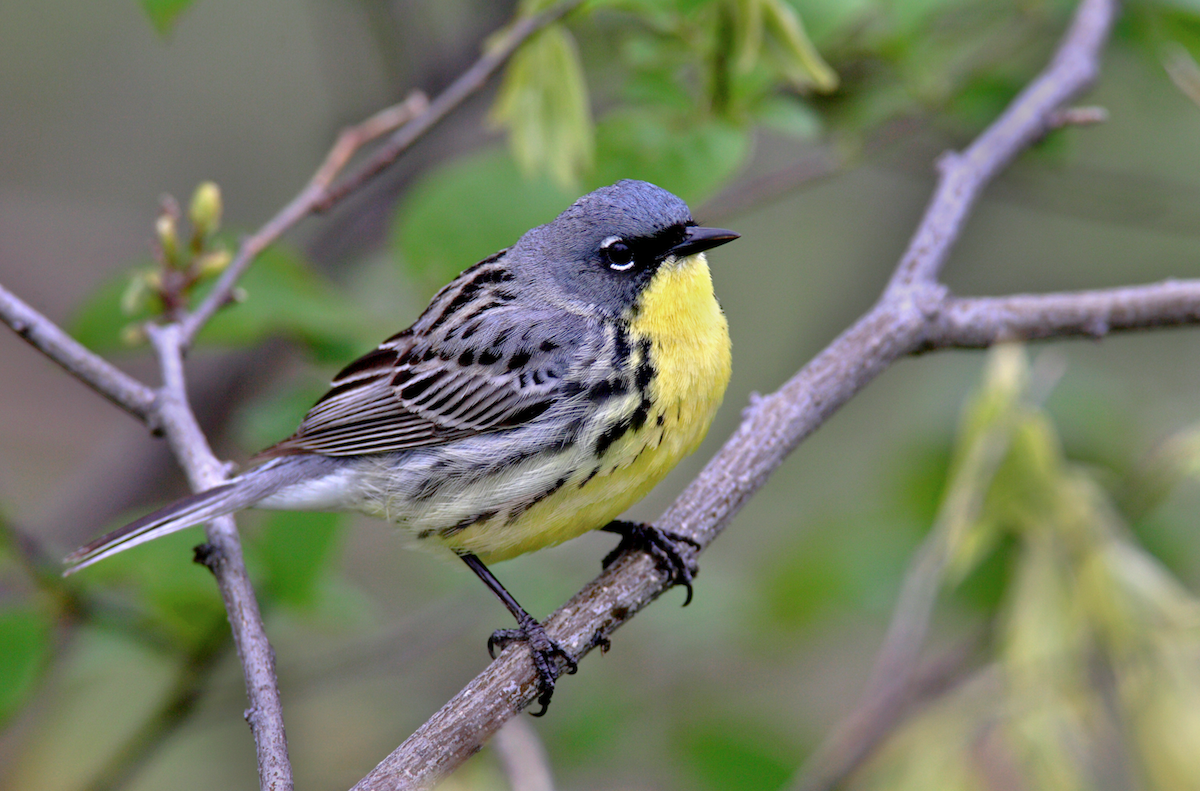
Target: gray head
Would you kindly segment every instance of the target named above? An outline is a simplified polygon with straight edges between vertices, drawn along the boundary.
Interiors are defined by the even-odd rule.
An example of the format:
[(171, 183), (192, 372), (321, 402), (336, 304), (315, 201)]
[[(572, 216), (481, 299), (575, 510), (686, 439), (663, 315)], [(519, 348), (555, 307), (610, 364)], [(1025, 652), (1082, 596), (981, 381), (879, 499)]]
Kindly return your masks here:
[(528, 289), (553, 302), (563, 298), (586, 301), (616, 316), (632, 303), (665, 261), (680, 259), (738, 238), (732, 231), (697, 227), (686, 204), (673, 194), (645, 181), (623, 180), (583, 196), (551, 222), (528, 231), (508, 252), (513, 268)]

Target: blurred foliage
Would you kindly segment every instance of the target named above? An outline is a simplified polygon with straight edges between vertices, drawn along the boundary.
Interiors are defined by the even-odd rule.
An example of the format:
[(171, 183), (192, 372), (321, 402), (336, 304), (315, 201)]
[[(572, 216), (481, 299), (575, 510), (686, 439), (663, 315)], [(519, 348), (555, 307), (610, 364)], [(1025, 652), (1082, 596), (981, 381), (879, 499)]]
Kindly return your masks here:
[[(658, 787), (779, 788), (823, 734), (804, 732), (795, 712), (777, 712), (793, 668), (788, 651), (852, 611), (861, 620), (886, 617), (913, 553), (936, 552), (943, 613), (953, 624), (990, 624), (995, 636), (984, 666), (905, 724), (850, 785), (860, 789), (1091, 788), (1115, 762), (1134, 787), (1169, 790), (1200, 787), (1200, 639), (1197, 602), (1164, 568), (1185, 554), (1157, 524), (1160, 505), (1200, 471), (1200, 427), (1184, 428), (1139, 465), (1120, 455), (1109, 435), (1130, 430), (1111, 414), (1081, 421), (1091, 433), (1065, 452), (1055, 420), (1031, 393), (1044, 385), (1012, 348), (998, 351), (953, 440), (949, 428), (891, 461), (897, 485), (877, 510), (806, 514), (748, 577), (733, 582), (719, 604), (726, 618), (706, 629), (730, 641), (731, 666), (711, 671), (709, 689), (685, 688), (662, 671), (670, 663), (647, 650), (645, 678), (616, 677), (602, 693), (565, 685), (547, 739), (556, 768), (599, 763), (618, 772), (624, 758), (644, 749), (672, 773)], [(914, 121), (961, 137), (988, 123), (1046, 60), (1074, 4), (1061, 0), (595, 0), (530, 40), (508, 64), (489, 119), (507, 131), (507, 145), (474, 150), (422, 170), (396, 205), (390, 232), (401, 275), (430, 288), (551, 218), (581, 192), (623, 177), (652, 180), (696, 205), (720, 193), (752, 162), (764, 135), (778, 135), (799, 148), (827, 147), (847, 166), (895, 121)], [(77, 785), (106, 760), (120, 742), (188, 685), (202, 701), (218, 684), (194, 668), (230, 655), (223, 609), (207, 571), (189, 561), (200, 530), (191, 530), (132, 549), (61, 583), (9, 562), (0, 567), (0, 721), (24, 721), (32, 748), (18, 775), (32, 788), (58, 757), (86, 751)], [(281, 336), (330, 364), (343, 362), (395, 327), (396, 317), (370, 315), (294, 250), (277, 245), (264, 252), (242, 280), (239, 302), (221, 311), (200, 336), (201, 343), (243, 347)], [(278, 514), (247, 533), (247, 557), (273, 631), (284, 617), (315, 633), (329, 625), (367, 632), (378, 602), (342, 577), (342, 520), (330, 515)], [(187, 214), (194, 233), (180, 233), (184, 214), (169, 205), (156, 223), (157, 261), (99, 287), (69, 329), (92, 349), (113, 353), (134, 339), (140, 323), (171, 310), (161, 294), (166, 272), (183, 272), (188, 303), (203, 297), (232, 241), (215, 234), (221, 211), (199, 190)], [(1126, 4), (1116, 44), (1156, 65), (1176, 46), (1200, 56), (1200, 5), (1145, 1)], [(261, 445), (285, 435), (319, 392), (308, 380), (244, 408), (246, 433)], [(141, 0), (156, 30), (170, 32), (189, 0)], [(475, 762), (451, 781), (458, 788), (502, 787), (491, 764)], [(756, 662), (776, 673), (759, 691), (726, 682)], [(660, 684), (671, 713), (647, 710), (644, 684)], [(57, 647), (55, 629), (73, 629), (74, 645)], [(123, 703), (121, 722), (105, 729), (109, 712)], [(105, 685), (119, 674), (121, 692), (105, 697)], [(535, 14), (549, 3), (525, 1), (519, 10)], [(98, 722), (100, 737), (79, 724)]]
[[(224, 309), (200, 332), (198, 342), (229, 347), (247, 347), (275, 336), (302, 344), (321, 360), (342, 361), (361, 348), (363, 337), (372, 338), (378, 334), (365, 316), (330, 281), (311, 268), (298, 253), (282, 245), (273, 245), (264, 251), (240, 282), (238, 302)], [(141, 342), (141, 336), (132, 337), (128, 330), (162, 311), (163, 305), (152, 294), (132, 302), (128, 297), (130, 280), (127, 276), (115, 278), (100, 286), (78, 310), (68, 329), (79, 340), (97, 352), (112, 353), (128, 349), (131, 340)], [(195, 288), (194, 299), (202, 300), (214, 284), (210, 279)], [(134, 275), (135, 282), (158, 270), (151, 266)]]
[[(1130, 534), (1112, 500), (1090, 472), (1066, 459), (1049, 415), (1030, 399), (1029, 371), (1019, 348), (1004, 347), (994, 350), (985, 383), (964, 412), (945, 512), (962, 525), (961, 540), (948, 546), (943, 580), (950, 586), (1003, 550), (1011, 570), (996, 609), (996, 644), (986, 666), (900, 730), (855, 781), (854, 788), (988, 788), (995, 777), (1004, 777), (1004, 787), (1062, 789), (1103, 787), (1107, 774), (1118, 769), (1128, 774), (1117, 786), (1178, 790), (1200, 786), (1200, 765), (1195, 760), (1200, 726), (1200, 599), (1184, 589)], [(1197, 455), (1174, 452), (1174, 465), (1160, 458), (1154, 488), (1195, 468)], [(1123, 731), (1130, 735), (1123, 767), (1113, 766), (1114, 741)], [(996, 460), (963, 477), (971, 458), (983, 455)], [(1170, 447), (1185, 448), (1196, 430), (1187, 429)]]
[(21, 606), (10, 606), (0, 611), (0, 725), (5, 724), (20, 708), (32, 694), (43, 669), (50, 658), (50, 626), (44, 614), (35, 607)]
[(175, 25), (180, 15), (191, 5), (194, 0), (140, 0), (144, 12), (160, 35), (168, 35)]

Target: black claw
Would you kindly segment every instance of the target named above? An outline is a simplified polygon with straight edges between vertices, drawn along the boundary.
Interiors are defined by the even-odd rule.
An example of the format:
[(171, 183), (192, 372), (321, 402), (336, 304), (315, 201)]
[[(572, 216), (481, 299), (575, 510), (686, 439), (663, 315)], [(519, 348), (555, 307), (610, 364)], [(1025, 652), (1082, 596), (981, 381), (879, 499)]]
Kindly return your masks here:
[[(556, 681), (561, 673), (574, 674), (579, 669), (576, 660), (560, 645), (549, 637), (542, 626), (535, 620), (531, 618), (516, 629), (498, 629), (488, 638), (488, 653), (495, 660), (497, 647), (501, 652), (513, 642), (522, 641), (528, 643), (538, 679), (539, 695), (537, 702), (542, 706), (539, 711), (531, 714), (539, 717), (545, 714), (554, 691)], [(564, 668), (560, 671), (556, 657), (564, 661)]]
[(690, 537), (657, 528), (652, 525), (615, 520), (602, 529), (619, 534), (621, 539), (616, 548), (603, 559), (602, 567), (607, 568), (625, 551), (642, 551), (654, 558), (659, 568), (666, 572), (668, 585), (682, 585), (686, 588), (685, 607), (692, 601), (693, 591), (692, 583), (698, 571), (697, 567), (685, 560), (679, 549), (679, 544), (686, 544), (697, 550), (701, 548), (699, 543)]

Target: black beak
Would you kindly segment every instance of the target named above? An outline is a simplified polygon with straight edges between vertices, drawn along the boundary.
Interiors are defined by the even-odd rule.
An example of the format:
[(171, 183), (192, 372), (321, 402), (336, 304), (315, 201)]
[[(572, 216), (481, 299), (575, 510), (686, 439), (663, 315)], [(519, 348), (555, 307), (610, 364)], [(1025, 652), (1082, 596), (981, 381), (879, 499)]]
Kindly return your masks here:
[(737, 239), (741, 235), (729, 230), (714, 228), (694, 226), (687, 226), (685, 230), (685, 236), (683, 240), (669, 249), (666, 254), (680, 258), (707, 250)]

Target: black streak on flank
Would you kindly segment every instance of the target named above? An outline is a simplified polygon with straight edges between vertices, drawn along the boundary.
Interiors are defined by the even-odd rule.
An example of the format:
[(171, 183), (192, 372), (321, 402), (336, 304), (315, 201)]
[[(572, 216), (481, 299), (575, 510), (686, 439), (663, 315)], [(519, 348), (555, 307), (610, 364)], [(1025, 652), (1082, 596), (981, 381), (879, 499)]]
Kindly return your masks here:
[(630, 430), (632, 423), (632, 415), (615, 423), (606, 430), (596, 441), (595, 454), (596, 458), (602, 458), (613, 443)]
[(592, 401), (598, 403), (606, 400), (614, 396), (624, 395), (626, 391), (626, 386), (625, 382), (618, 380), (601, 380), (590, 387), (587, 392), (587, 398)]
[(458, 360), (459, 364), (463, 366), (471, 366), (474, 362), (474, 351), (470, 349), (466, 349), (460, 356)]
[(581, 488), (589, 482), (598, 474), (600, 470), (600, 466), (597, 466), (582, 480), (578, 486)]
[(630, 419), (631, 426), (634, 431), (640, 430), (645, 424), (650, 409), (652, 404), (648, 399), (643, 398), (638, 407), (633, 414)]
[(490, 350), (485, 350), (479, 354), (478, 359), (479, 364), (485, 366), (494, 364), (500, 359), (499, 355)]
[(550, 340), (545, 340), (541, 342), (539, 349), (543, 352), (550, 352), (558, 348), (558, 344)]
[[(442, 538), (448, 538), (460, 532), (473, 525), (485, 522), (496, 516), (497, 511), (488, 511), (464, 519), (454, 525), (437, 531)], [(424, 533), (431, 531), (421, 531)]]
[(538, 503), (556, 493), (567, 482), (567, 477), (561, 477), (553, 485), (543, 492), (537, 495), (530, 500), (520, 504), (511, 511), (506, 521), (506, 525), (512, 525), (528, 510)]

